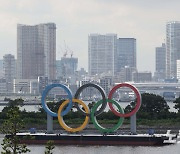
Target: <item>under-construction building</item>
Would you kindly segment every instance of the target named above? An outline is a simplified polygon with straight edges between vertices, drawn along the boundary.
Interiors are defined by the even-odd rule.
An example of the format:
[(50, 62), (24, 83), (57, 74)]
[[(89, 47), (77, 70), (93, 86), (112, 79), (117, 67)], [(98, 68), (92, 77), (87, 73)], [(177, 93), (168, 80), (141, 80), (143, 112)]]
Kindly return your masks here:
[(70, 57), (62, 57), (59, 63), (61, 64), (59, 64), (59, 68), (58, 72), (60, 73), (58, 73), (60, 77), (67, 78), (74, 76), (75, 72), (77, 71), (78, 63), (78, 58)]

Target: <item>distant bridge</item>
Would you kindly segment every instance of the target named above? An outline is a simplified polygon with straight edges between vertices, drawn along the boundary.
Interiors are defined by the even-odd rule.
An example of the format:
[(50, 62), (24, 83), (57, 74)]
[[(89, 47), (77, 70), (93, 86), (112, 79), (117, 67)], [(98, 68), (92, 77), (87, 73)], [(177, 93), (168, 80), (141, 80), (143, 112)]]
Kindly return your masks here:
[[(180, 83), (158, 83), (154, 82), (144, 83), (134, 83), (128, 82), (131, 84), (135, 86), (140, 92), (141, 93), (151, 93), (156, 94), (162, 96), (163, 96), (164, 91), (165, 92), (171, 92), (175, 94), (175, 98), (176, 98), (180, 96)], [(129, 92), (131, 91), (130, 88), (124, 88), (119, 91)], [(171, 101), (175, 99), (171, 98), (164, 98), (169, 100)], [(120, 83), (115, 83), (118, 84)]]

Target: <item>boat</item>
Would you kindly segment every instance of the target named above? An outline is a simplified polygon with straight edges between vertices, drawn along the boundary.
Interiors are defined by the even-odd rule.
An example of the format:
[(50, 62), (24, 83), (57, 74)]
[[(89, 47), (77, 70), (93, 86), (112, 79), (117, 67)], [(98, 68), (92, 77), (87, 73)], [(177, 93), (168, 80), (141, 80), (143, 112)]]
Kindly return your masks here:
[[(172, 140), (176, 140), (177, 136), (176, 135), (162, 134), (152, 134), (154, 135), (146, 134), (129, 135), (117, 134), (67, 134), (63, 133), (59, 134), (55, 134), (37, 133), (32, 134), (30, 133), (18, 133), (16, 134), (20, 139), (21, 143), (30, 144), (46, 144), (49, 140), (53, 141), (55, 145), (103, 145), (107, 145), (114, 146), (118, 145), (135, 146), (160, 146), (169, 144), (173, 144)], [(7, 138), (12, 136), (6, 135)]]

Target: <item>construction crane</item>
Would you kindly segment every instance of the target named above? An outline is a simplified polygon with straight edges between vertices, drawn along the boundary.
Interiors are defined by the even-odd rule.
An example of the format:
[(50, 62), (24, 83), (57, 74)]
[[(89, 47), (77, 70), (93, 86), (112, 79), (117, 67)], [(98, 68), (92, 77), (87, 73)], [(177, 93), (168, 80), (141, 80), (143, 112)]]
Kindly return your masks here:
[(68, 50), (70, 53), (71, 59), (73, 56), (73, 52), (68, 46)]
[(64, 41), (65, 51), (63, 55), (63, 57), (66, 57), (68, 53), (67, 45), (66, 44), (65, 39)]
[(73, 55), (73, 52), (72, 50), (70, 56), (71, 54), (71, 59)]
[(63, 57), (66, 57), (67, 55), (67, 51), (65, 51), (63, 55)]
[(68, 54), (69, 52), (71, 59), (73, 56), (73, 52), (66, 44), (65, 39), (64, 41), (65, 51), (63, 55), (63, 57), (66, 57)]

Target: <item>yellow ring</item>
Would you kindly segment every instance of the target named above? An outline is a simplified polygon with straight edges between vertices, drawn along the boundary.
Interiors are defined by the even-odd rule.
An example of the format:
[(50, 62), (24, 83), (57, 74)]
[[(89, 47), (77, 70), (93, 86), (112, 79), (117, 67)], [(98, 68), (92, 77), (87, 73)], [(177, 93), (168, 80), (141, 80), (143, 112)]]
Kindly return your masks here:
[(85, 111), (87, 114), (84, 122), (81, 126), (76, 128), (72, 128), (66, 125), (64, 121), (62, 115), (61, 117), (61, 113), (64, 108), (69, 102), (69, 100), (64, 101), (61, 105), (58, 110), (58, 119), (59, 123), (62, 127), (63, 128), (67, 131), (70, 132), (77, 132), (83, 130), (85, 128), (89, 121), (89, 115), (88, 117), (89, 113), (89, 109), (87, 105), (80, 100), (78, 99), (72, 99), (72, 100), (74, 103), (78, 103), (83, 106)]

